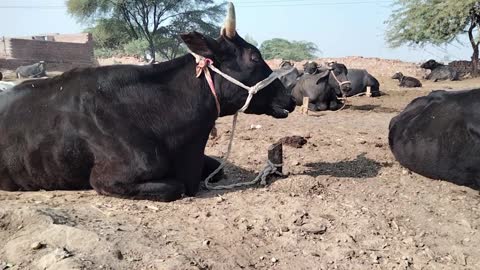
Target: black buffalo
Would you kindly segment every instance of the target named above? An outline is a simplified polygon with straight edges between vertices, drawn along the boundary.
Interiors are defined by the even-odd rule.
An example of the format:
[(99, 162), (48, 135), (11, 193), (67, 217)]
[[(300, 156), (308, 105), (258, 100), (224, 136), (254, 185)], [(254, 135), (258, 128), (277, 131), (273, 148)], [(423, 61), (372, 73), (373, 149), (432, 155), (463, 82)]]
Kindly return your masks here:
[(396, 72), (392, 77), (392, 79), (395, 79), (399, 81), (399, 86), (402, 87), (414, 88), (418, 87), (422, 87), (422, 86), (421, 82), (417, 79), (413, 77), (405, 76), (400, 72)]
[(467, 91), (449, 92), (440, 90), (432, 92), (427, 96), (418, 98), (411, 102), (402, 113), (391, 120), (389, 130), (389, 142), (391, 150), (398, 161), (405, 167), (417, 173), (433, 179), (440, 179), (463, 185), (480, 184), (480, 115), (476, 115), (479, 110), (480, 89)]
[(280, 69), (275, 71), (280, 74), (279, 77), (280, 80), (287, 90), (291, 91), (294, 87), (296, 84), (298, 79), (301, 75), (297, 68), (289, 61), (283, 61), (280, 65)]
[(0, 71), (0, 81), (4, 80), (3, 79), (3, 75)]
[(312, 61), (307, 61), (303, 66), (304, 70), (304, 74), (317, 74), (318, 72), (319, 65), (316, 62)]
[[(196, 59), (189, 54), (164, 63), (142, 66), (131, 65), (76, 69), (50, 79), (29, 81), (16, 86), (13, 90), (2, 94), (0, 101), (0, 189), (12, 191), (23, 190), (73, 190), (94, 188), (100, 194), (125, 198), (170, 201), (180, 198), (183, 193), (190, 197), (197, 193), (202, 177), (217, 168), (218, 162), (205, 156), (204, 151), (209, 134), (217, 118), (217, 111), (215, 99), (203, 75), (196, 79)], [(237, 35), (230, 15), (219, 39), (213, 39), (194, 32), (180, 36), (193, 53), (211, 58), (219, 69), (247, 85), (253, 85), (269, 76), (273, 72), (264, 61), (259, 51)], [(295, 107), (293, 99), (278, 79), (255, 95), (246, 113), (255, 114), (265, 114), (278, 118), (285, 118)], [(213, 78), (221, 108), (220, 116), (232, 115), (244, 105), (248, 92), (215, 73)]]
[(303, 105), (303, 97), (309, 97), (308, 109), (312, 111), (337, 110), (342, 107), (342, 103), (337, 97), (344, 96), (350, 89), (350, 83), (347, 82), (347, 77), (348, 71), (344, 64), (333, 63), (329, 68), (323, 69), (319, 69), (317, 74), (304, 74), (299, 80), (294, 88), (292, 93), (296, 101), (297, 106)]
[(40, 62), (31, 65), (25, 66), (21, 66), (16, 69), (16, 74), (17, 78), (37, 78), (46, 77), (46, 67), (44, 61), (40, 61)]
[(367, 91), (367, 87), (371, 87), (371, 93), (372, 97), (376, 97), (381, 95), (380, 92), (380, 84), (377, 79), (370, 74), (364, 69), (349, 69), (347, 77), (351, 84), (351, 90), (345, 93), (347, 97), (353, 96)]
[(450, 80), (452, 81), (459, 80), (459, 76), (457, 71), (456, 71), (451, 67), (442, 64), (435, 61), (435, 60), (431, 59), (421, 65), (421, 68), (432, 70), (431, 71), (426, 77), (427, 80), (431, 80), (435, 82), (443, 80)]

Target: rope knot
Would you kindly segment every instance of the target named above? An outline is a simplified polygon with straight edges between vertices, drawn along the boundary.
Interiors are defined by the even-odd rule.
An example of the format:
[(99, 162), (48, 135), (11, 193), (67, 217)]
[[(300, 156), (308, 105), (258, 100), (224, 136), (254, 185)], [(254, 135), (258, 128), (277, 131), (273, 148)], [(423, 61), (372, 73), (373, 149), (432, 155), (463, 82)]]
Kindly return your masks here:
[(208, 58), (197, 59), (196, 74), (196, 76), (197, 78), (201, 76), (202, 73), (207, 72), (209, 66), (213, 64), (213, 60), (212, 60)]

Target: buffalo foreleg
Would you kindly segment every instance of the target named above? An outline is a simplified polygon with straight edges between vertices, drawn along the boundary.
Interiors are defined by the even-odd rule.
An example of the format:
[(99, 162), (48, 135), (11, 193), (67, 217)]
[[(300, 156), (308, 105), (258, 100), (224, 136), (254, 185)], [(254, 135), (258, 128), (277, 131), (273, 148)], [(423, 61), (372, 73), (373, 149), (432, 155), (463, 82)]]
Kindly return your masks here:
[(151, 200), (167, 202), (179, 199), (184, 191), (184, 184), (180, 181), (173, 178), (169, 178), (154, 180), (142, 179), (146, 176), (134, 170), (130, 164), (124, 162), (120, 162), (108, 161), (110, 162), (96, 164), (92, 170), (90, 178), (90, 182), (92, 186), (99, 194), (116, 197), (132, 199)]

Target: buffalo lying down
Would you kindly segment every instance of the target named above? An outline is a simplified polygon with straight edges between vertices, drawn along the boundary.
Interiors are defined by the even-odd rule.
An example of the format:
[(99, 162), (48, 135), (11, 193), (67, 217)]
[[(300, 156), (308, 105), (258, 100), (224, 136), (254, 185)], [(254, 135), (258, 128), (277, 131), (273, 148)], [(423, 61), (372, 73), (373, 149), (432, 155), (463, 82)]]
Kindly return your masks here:
[(297, 106), (301, 106), (303, 103), (303, 97), (309, 97), (308, 109), (312, 111), (337, 110), (341, 108), (342, 104), (338, 98), (344, 95), (350, 90), (350, 83), (347, 79), (348, 70), (343, 64), (334, 63), (329, 68), (323, 69), (319, 69), (317, 74), (304, 74), (295, 86), (292, 94), (295, 98)]
[(17, 78), (37, 78), (46, 77), (46, 69), (44, 61), (40, 61), (40, 62), (31, 65), (25, 66), (21, 66), (16, 70), (16, 74)]
[(280, 70), (275, 71), (279, 74), (279, 77), (280, 80), (287, 90), (291, 91), (293, 89), (296, 84), (299, 77), (301, 76), (298, 70), (294, 66), (291, 62), (287, 61), (283, 61), (280, 65)]
[(430, 178), (445, 180), (462, 185), (480, 184), (480, 135), (480, 118), (479, 111), (480, 89), (455, 92), (439, 91), (434, 91), (427, 96), (418, 98), (411, 102), (402, 113), (391, 120), (389, 130), (389, 142), (391, 150), (398, 161), (405, 167), (415, 172)]
[(442, 64), (435, 61), (435, 60), (432, 59), (428, 61), (421, 65), (421, 68), (427, 69), (431, 70), (430, 74), (428, 74), (426, 78), (427, 80), (431, 80), (435, 82), (443, 80), (449, 80), (454, 81), (459, 80), (459, 76), (457, 72), (451, 67)]
[(349, 69), (347, 77), (351, 84), (351, 90), (346, 93), (347, 97), (353, 96), (367, 91), (367, 87), (371, 87), (371, 93), (372, 97), (376, 97), (380, 96), (380, 84), (376, 78), (369, 73), (364, 69)]
[(414, 88), (418, 87), (422, 87), (422, 86), (421, 82), (417, 79), (413, 77), (408, 76), (404, 76), (403, 73), (399, 72), (396, 72), (392, 77), (392, 79), (395, 79), (399, 81), (399, 86), (402, 87)]
[[(167, 201), (178, 199), (183, 193), (190, 197), (196, 194), (203, 174), (207, 174), (217, 167), (219, 163), (203, 155), (208, 136), (217, 118), (216, 102), (203, 74), (197, 79), (195, 75), (196, 65), (193, 55), (186, 55), (168, 62), (144, 66), (111, 66), (95, 68), (76, 69), (50, 79), (30, 81), (17, 86), (11, 91), (3, 94), (0, 105), (0, 189), (13, 191), (20, 190), (53, 190), (60, 189), (73, 190), (94, 188), (99, 194), (128, 198)], [(194, 32), (180, 36), (189, 48), (195, 53), (212, 59), (219, 69), (247, 85), (253, 85), (269, 76), (273, 72), (263, 60), (259, 51), (235, 33), (234, 21), (230, 15), (220, 37), (216, 40)], [(246, 113), (270, 115), (277, 118), (287, 117), (295, 105), (292, 97), (278, 79), (254, 96)], [(233, 114), (243, 106), (248, 92), (213, 72), (213, 77), (220, 106), (220, 116)], [(233, 14), (233, 4), (229, 10)]]

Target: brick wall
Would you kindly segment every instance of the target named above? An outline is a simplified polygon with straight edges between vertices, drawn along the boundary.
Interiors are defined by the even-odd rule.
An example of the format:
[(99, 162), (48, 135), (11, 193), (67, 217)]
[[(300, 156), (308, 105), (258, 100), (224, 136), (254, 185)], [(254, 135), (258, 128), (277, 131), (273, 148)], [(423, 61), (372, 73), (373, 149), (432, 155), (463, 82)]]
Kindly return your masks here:
[(41, 61), (45, 61), (47, 66), (47, 71), (65, 71), (75, 67), (80, 67), (93, 66), (95, 62), (94, 57), (93, 44), (91, 35), (87, 34), (79, 34), (75, 35), (54, 35), (54, 41), (38, 40), (23, 38), (3, 38), (0, 42), (0, 69), (15, 69), (21, 65), (32, 64)]

